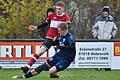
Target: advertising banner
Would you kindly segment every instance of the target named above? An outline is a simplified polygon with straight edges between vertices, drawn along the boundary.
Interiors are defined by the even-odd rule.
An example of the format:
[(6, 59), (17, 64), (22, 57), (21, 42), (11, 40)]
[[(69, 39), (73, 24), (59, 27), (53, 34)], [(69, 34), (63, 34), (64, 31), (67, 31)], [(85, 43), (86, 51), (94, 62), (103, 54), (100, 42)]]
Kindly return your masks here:
[[(76, 57), (74, 61), (73, 61), (69, 67), (70, 68), (107, 68), (116, 69), (120, 69), (120, 42), (76, 42)], [(26, 65), (32, 56), (34, 54), (39, 52), (40, 47), (42, 43), (43, 42), (35, 42), (23, 41), (25, 42), (21, 41), (22, 42), (18, 41), (11, 42), (13, 41), (10, 41), (6, 42), (0, 42), (0, 67), (5, 68), (20, 68), (22, 66)], [(34, 68), (43, 63), (44, 61), (50, 57), (52, 57), (55, 53), (54, 47), (51, 47), (48, 51), (44, 53), (32, 67), (33, 68)]]
[(110, 42), (105, 43), (107, 42), (76, 42), (76, 60), (75, 58), (76, 63), (76, 67), (79, 68), (110, 68), (111, 66), (111, 61), (110, 63), (111, 59), (112, 45), (112, 43)]
[[(2, 66), (4, 68), (19, 68), (24, 65), (27, 64), (27, 63), (30, 59), (32, 56), (32, 54), (38, 53), (41, 45), (43, 43), (41, 42), (0, 42), (0, 66)], [(44, 53), (39, 59), (33, 67), (38, 66), (36, 65), (40, 64), (44, 62), (44, 60), (48, 59), (48, 57), (52, 57), (50, 56), (54, 55), (55, 51), (54, 53), (54, 48), (51, 48), (49, 51)]]

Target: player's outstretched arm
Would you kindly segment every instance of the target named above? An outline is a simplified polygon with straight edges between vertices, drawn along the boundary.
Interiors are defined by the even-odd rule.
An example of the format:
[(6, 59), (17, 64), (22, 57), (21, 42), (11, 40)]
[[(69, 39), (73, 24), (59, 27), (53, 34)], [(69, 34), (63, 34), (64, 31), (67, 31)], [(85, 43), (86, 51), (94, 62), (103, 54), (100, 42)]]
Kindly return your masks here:
[(31, 31), (42, 28), (47, 27), (47, 25), (50, 23), (47, 22), (45, 22), (37, 26), (33, 25), (28, 26), (28, 30), (32, 30)]
[(45, 22), (41, 23), (41, 24), (37, 26), (37, 29), (43, 28), (48, 26), (47, 25), (50, 23), (48, 22)]

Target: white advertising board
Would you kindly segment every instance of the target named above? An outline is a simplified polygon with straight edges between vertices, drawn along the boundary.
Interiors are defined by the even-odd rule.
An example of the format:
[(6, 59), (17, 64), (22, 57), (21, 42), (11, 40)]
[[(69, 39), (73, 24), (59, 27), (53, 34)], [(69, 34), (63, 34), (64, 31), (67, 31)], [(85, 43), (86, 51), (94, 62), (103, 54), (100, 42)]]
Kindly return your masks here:
[(111, 66), (111, 62), (110, 64), (111, 59), (109, 58), (111, 58), (112, 48), (112, 43), (110, 42), (105, 43), (107, 42), (76, 42), (76, 59), (75, 57), (76, 67), (79, 68), (110, 68)]

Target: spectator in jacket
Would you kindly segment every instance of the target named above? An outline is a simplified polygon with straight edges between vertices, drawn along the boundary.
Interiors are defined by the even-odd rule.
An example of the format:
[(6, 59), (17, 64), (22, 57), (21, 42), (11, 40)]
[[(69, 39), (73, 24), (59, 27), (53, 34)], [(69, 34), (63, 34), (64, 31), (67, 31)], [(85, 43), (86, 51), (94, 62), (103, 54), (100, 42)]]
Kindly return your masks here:
[[(93, 37), (100, 40), (102, 39), (105, 40), (113, 39), (115, 36), (118, 29), (116, 26), (115, 22), (114, 24), (114, 19), (113, 18), (110, 14), (110, 7), (108, 5), (104, 5), (102, 9), (102, 14), (96, 18), (95, 24), (92, 28)], [(105, 71), (109, 71), (112, 69), (108, 68), (105, 68)], [(101, 68), (97, 68), (97, 70), (101, 70)]]
[(94, 38), (101, 39), (110, 39), (114, 38), (118, 29), (116, 26), (115, 22), (114, 24), (114, 19), (113, 18), (110, 14), (110, 10), (109, 6), (105, 5), (106, 6), (103, 6), (102, 10), (102, 14), (96, 18), (95, 24), (92, 28), (92, 33)]

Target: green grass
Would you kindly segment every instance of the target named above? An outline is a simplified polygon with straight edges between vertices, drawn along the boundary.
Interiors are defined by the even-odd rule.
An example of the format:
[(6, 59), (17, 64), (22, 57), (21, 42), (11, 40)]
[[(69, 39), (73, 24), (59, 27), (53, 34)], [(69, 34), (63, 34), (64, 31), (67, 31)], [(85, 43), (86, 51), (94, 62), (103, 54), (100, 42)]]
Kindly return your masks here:
[[(47, 71), (43, 72), (40, 74), (29, 79), (21, 79), (24, 80), (120, 80), (120, 70), (105, 71), (104, 70), (100, 71), (96, 71), (95, 69), (67, 69), (67, 70), (59, 72), (60, 76), (60, 78), (58, 79), (53, 79), (49, 78), (49, 73)], [(11, 77), (15, 75), (22, 75), (22, 72), (19, 70), (15, 69), (9, 70), (11, 69), (0, 69), (0, 80), (12, 80)]]

